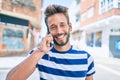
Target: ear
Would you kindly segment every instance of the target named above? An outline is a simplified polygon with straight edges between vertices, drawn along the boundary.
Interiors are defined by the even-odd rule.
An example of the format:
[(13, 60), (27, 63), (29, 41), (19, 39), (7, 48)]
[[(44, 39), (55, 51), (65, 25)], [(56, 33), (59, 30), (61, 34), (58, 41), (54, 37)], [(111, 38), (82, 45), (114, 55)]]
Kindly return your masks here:
[(69, 23), (69, 29), (71, 33), (72, 30), (72, 23)]

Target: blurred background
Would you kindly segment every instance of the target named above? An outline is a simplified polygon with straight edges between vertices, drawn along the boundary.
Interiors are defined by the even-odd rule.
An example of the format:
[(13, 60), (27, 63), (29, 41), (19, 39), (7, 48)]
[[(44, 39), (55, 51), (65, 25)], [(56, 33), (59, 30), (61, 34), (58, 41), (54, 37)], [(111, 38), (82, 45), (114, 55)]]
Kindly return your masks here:
[[(18, 64), (25, 59), (29, 51), (40, 44), (41, 38), (45, 36), (47, 31), (46, 26), (44, 22), (44, 11), (46, 7), (47, 6), (51, 4), (57, 4), (65, 6), (69, 8), (69, 13), (71, 24), (72, 22), (73, 29), (71, 33), (71, 43), (75, 45), (78, 48), (83, 50), (83, 49), (90, 53), (93, 57), (95, 61), (96, 70), (96, 74), (94, 75), (95, 79), (96, 80), (119, 80), (120, 76), (120, 0), (0, 0), (0, 80), (5, 80), (6, 76), (9, 71), (10, 70)], [(29, 77), (29, 79), (27, 80), (39, 80), (39, 76), (37, 70)]]

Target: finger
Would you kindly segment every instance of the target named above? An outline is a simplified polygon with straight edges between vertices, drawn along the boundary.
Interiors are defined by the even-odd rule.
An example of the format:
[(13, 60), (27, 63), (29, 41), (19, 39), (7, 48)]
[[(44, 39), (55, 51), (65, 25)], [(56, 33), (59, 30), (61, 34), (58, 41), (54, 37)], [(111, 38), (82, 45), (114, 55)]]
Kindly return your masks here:
[(53, 39), (52, 35), (48, 35), (47, 38), (48, 41), (52, 42), (53, 40)]
[(50, 34), (48, 34), (47, 37), (51, 37), (49, 38), (53, 39), (52, 35)]
[(47, 43), (46, 43), (48, 47), (51, 47), (52, 40), (48, 40)]

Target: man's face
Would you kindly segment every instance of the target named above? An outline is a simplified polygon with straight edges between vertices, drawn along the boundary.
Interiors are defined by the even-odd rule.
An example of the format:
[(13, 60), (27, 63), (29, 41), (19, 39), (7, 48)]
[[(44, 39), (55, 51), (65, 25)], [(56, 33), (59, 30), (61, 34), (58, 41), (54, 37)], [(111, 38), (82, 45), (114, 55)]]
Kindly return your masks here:
[(59, 13), (60, 14), (55, 14), (49, 17), (47, 21), (50, 32), (52, 35), (54, 39), (54, 44), (59, 46), (63, 46), (67, 44), (69, 42), (70, 32), (72, 28), (70, 23), (69, 25), (67, 22), (67, 19), (66, 18), (63, 14)]

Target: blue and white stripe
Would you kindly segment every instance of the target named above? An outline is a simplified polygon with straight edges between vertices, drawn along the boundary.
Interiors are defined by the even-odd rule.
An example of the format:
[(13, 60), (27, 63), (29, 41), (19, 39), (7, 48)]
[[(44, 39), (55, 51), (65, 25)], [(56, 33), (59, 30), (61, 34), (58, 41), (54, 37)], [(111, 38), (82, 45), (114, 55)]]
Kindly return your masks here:
[(93, 75), (95, 73), (94, 64), (93, 57), (92, 59), (91, 55), (84, 51), (81, 51), (76, 49), (72, 47), (71, 48), (71, 49), (67, 51), (63, 52), (60, 52), (54, 49), (54, 48), (42, 57), (42, 59), (40, 59), (37, 65), (38, 71), (39, 69), (40, 76), (40, 80), (85, 80), (85, 77), (88, 76)]
[[(67, 77), (67, 78), (63, 76), (58, 75), (54, 75), (43, 72), (40, 72), (40, 76), (41, 76), (40, 80), (85, 80), (85, 77), (80, 77), (82, 78), (76, 77)], [(47, 76), (47, 77), (46, 78), (46, 76)]]

